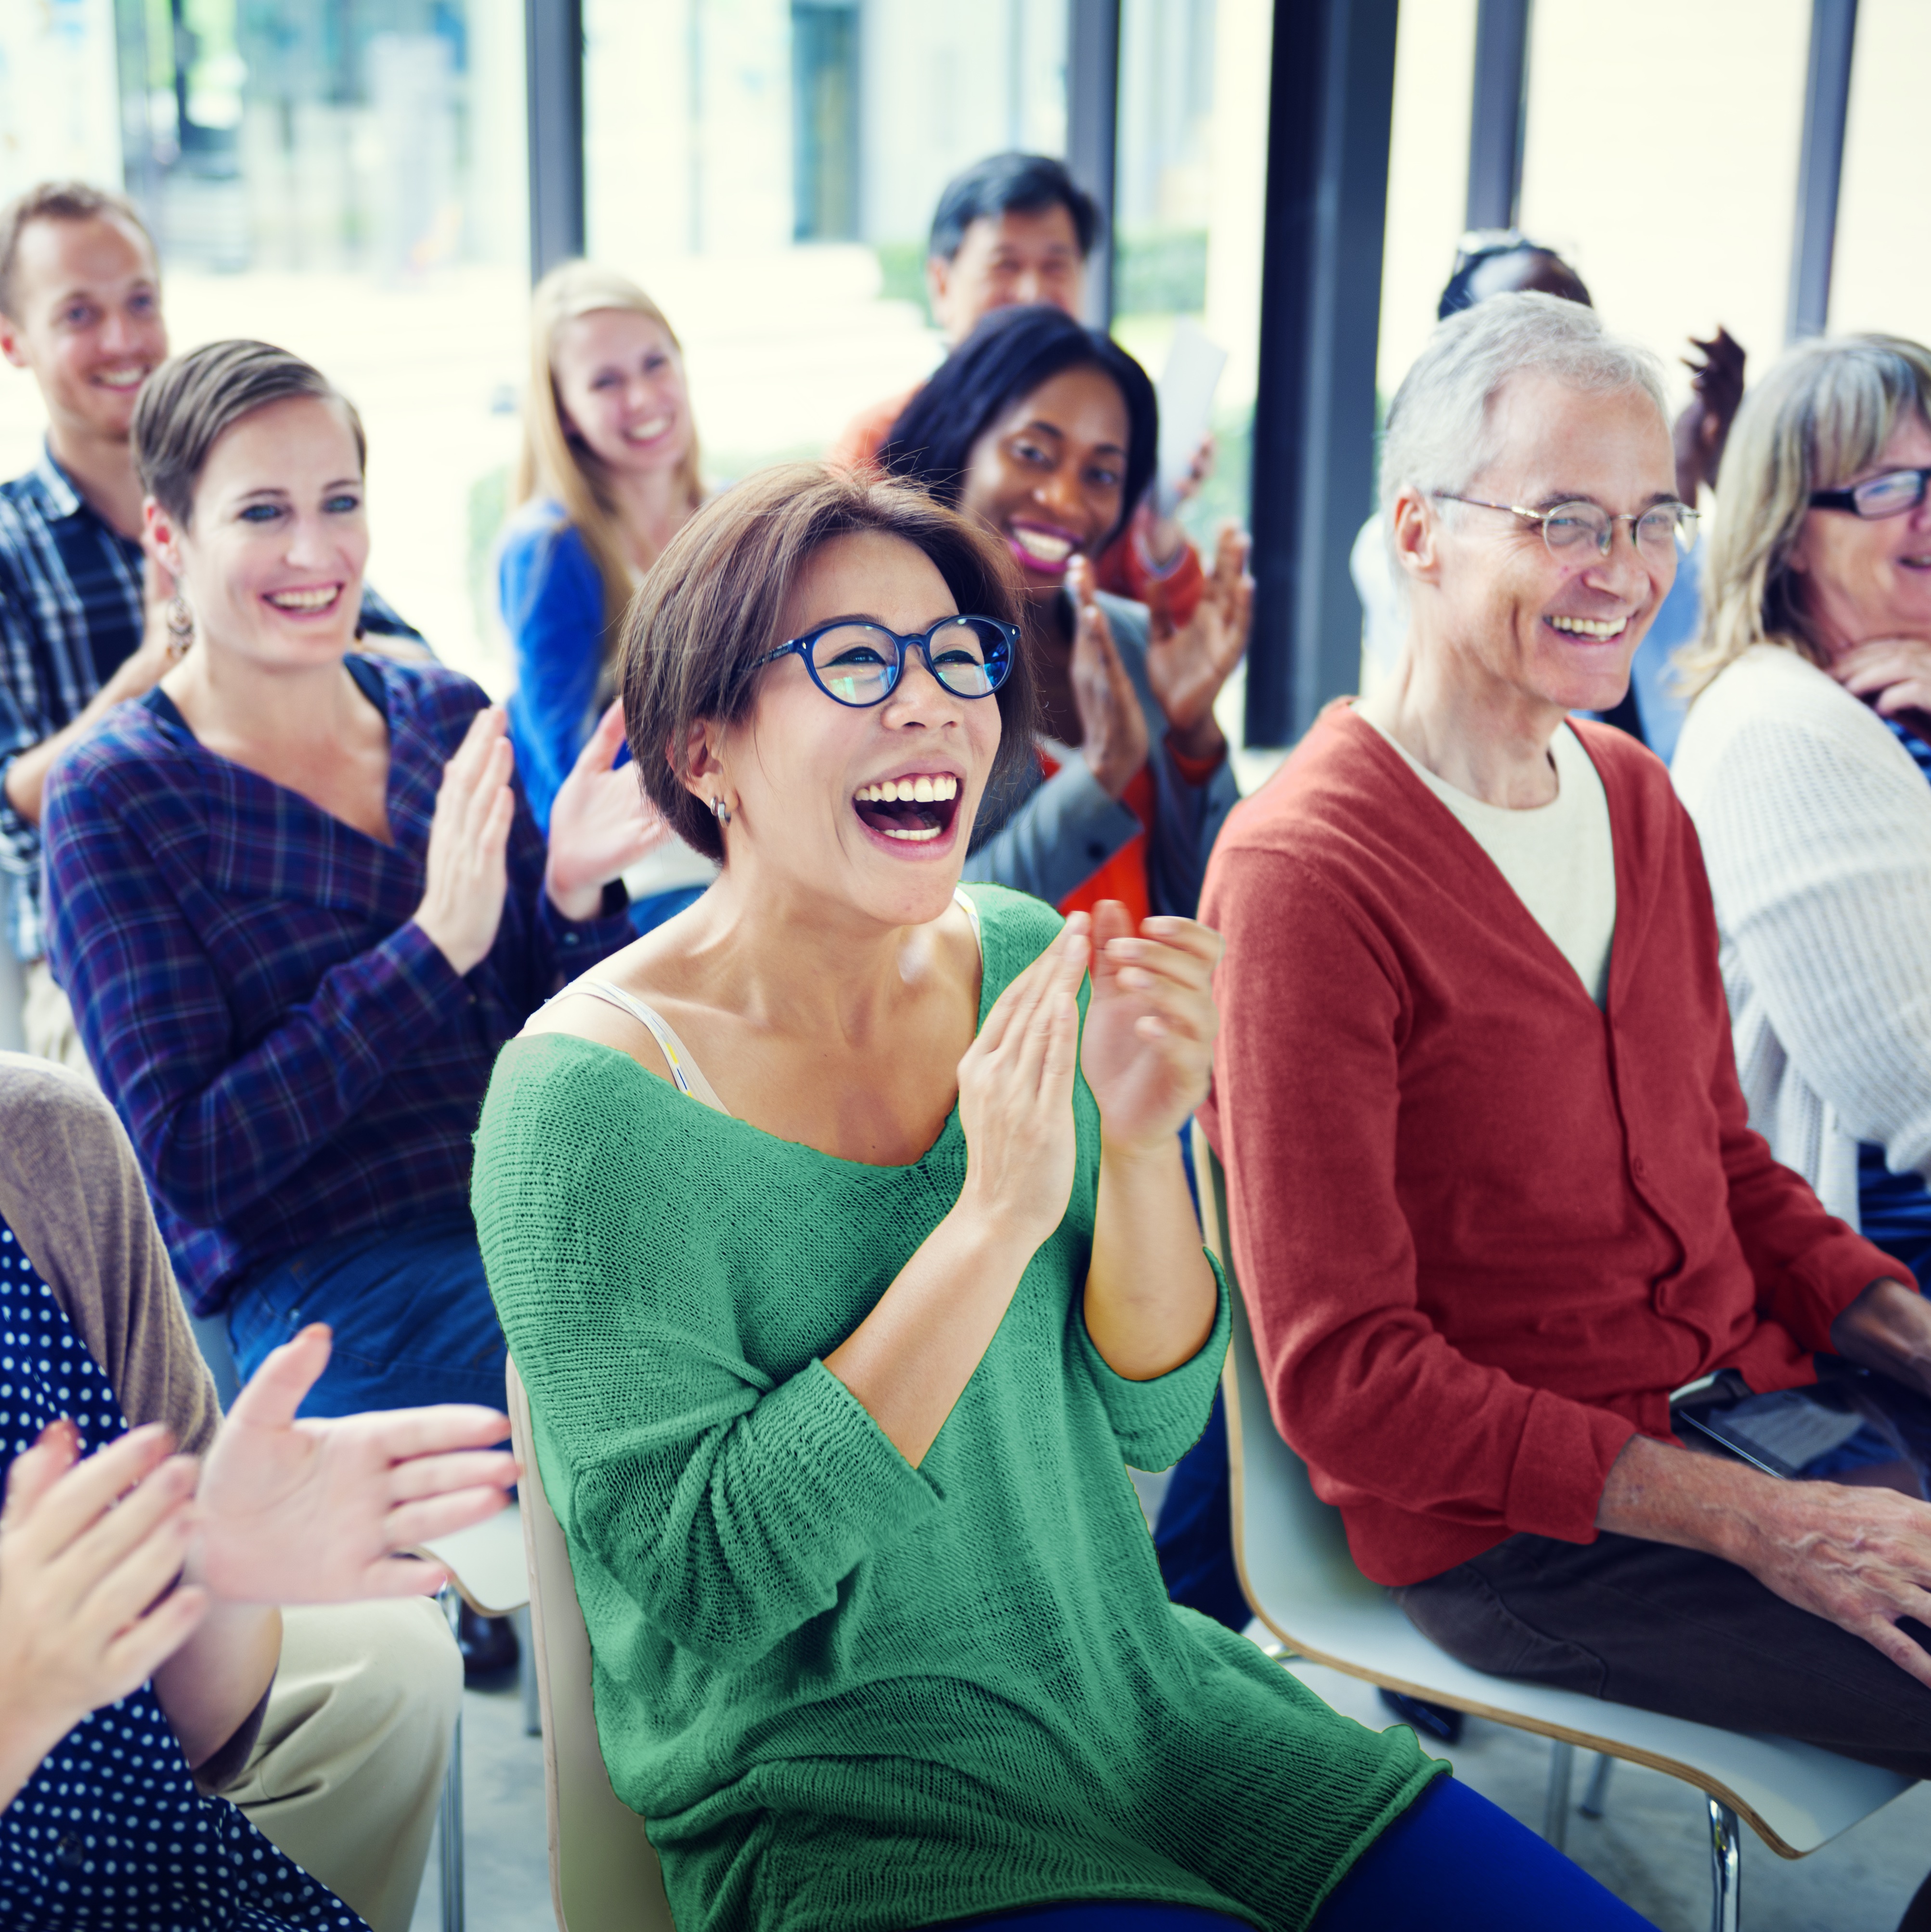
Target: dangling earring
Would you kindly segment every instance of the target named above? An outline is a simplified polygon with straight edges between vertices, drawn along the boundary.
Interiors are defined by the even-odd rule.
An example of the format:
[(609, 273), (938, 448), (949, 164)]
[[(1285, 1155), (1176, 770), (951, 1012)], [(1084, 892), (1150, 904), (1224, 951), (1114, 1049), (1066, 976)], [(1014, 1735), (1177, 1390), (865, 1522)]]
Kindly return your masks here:
[(709, 800), (710, 807), (716, 820), (721, 824), (727, 825), (731, 822), (732, 814), (731, 809), (725, 805), (721, 795), (713, 796)]
[(178, 662), (185, 656), (194, 640), (195, 629), (193, 613), (184, 598), (178, 594), (171, 599), (166, 608), (165, 619), (168, 634), (167, 650), (171, 658)]

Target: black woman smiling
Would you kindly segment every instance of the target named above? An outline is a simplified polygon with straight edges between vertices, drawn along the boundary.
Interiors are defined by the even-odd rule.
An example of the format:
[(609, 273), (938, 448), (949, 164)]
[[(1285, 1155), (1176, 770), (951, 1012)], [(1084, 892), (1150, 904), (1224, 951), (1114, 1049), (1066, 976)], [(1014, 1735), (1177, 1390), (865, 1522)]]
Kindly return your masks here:
[(1124, 526), (1153, 476), (1158, 438), (1157, 404), (1146, 374), (1123, 349), (1049, 305), (996, 310), (940, 368), (895, 424), (878, 459), (888, 472), (917, 482), (989, 530), (1008, 549), (1026, 585), (1024, 626), (1040, 685), (1046, 742), (1014, 796), (999, 798), (965, 876), (1021, 887), (1068, 913), (1118, 899), (1136, 924), (1149, 914), (1192, 915), (1211, 845), (1238, 794), (1212, 705), (1245, 646), (1251, 596), (1244, 538), (1224, 531), (1203, 597), (1185, 627), (1165, 612), (1098, 592), (1092, 564)]

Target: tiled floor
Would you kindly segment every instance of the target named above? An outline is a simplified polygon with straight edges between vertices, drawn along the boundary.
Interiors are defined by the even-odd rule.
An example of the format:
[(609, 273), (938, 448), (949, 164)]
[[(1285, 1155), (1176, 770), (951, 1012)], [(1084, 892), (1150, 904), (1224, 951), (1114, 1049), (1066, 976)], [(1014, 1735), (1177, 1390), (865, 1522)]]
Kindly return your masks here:
[[(548, 1892), (540, 1742), (523, 1735), (520, 1700), (512, 1688), (465, 1699), (464, 1736), (468, 1932), (533, 1932), (553, 1924)], [(1785, 1863), (1749, 1838), (1744, 1850), (1741, 1894), (1746, 1932), (1888, 1932), (1931, 1862), (1931, 1786), (1920, 1786), (1836, 1842), (1800, 1863)], [(1569, 1854), (1665, 1932), (1701, 1932), (1709, 1922), (1710, 1899), (1703, 1799), (1684, 1786), (1640, 1768), (1617, 1765), (1611, 1778), (1607, 1814), (1600, 1822), (1571, 1816)], [(1449, 1755), (1464, 1781), (1533, 1828), (1539, 1828), (1548, 1762), (1547, 1744), (1498, 1726), (1471, 1720), (1461, 1744)], [(1337, 1708), (1379, 1729), (1387, 1720), (1370, 1688), (1317, 1666), (1301, 1666), (1300, 1675)], [(439, 1932), (441, 1920), (434, 1851), (411, 1932)], [(1574, 1790), (1578, 1801), (1593, 1760), (1578, 1758)]]

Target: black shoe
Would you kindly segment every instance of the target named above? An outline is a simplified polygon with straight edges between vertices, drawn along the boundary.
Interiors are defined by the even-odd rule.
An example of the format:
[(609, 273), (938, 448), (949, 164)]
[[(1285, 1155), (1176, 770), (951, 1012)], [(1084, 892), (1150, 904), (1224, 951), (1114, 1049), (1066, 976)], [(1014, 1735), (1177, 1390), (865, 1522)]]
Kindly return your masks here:
[(464, 1603), (459, 1608), (456, 1637), (463, 1660), (466, 1685), (473, 1687), (499, 1678), (516, 1668), (520, 1654), (512, 1619), (508, 1617), (485, 1618)]
[(1439, 1706), (1383, 1688), (1379, 1694), (1384, 1706), (1416, 1731), (1452, 1746), (1458, 1743), (1462, 1734), (1464, 1714), (1458, 1709)]

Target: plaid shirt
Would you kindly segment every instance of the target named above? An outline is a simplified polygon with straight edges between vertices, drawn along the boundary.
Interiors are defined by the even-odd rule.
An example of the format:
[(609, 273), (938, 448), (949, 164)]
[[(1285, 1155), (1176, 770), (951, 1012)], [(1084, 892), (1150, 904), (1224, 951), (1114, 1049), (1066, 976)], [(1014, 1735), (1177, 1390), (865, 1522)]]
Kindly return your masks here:
[(473, 1135), (496, 1053), (545, 997), (633, 937), (619, 889), (590, 922), (565, 921), (545, 892), (545, 845), (519, 792), (501, 926), (485, 961), (461, 976), (413, 920), (425, 888), (426, 845), (443, 768), (486, 697), (474, 684), (442, 667), (353, 656), (348, 665), (390, 726), (388, 808), (395, 844), (386, 848), (296, 794), (202, 747), (161, 691), (116, 708), (50, 773), (45, 802), (49, 964), (71, 998), (92, 1065), (132, 1138), (183, 1288), (198, 1313), (218, 1310), (245, 1270), (329, 1239), (467, 1208)]
[[(140, 644), (143, 631), (143, 554), (140, 543), (119, 534), (91, 508), (47, 450), (28, 473), (0, 487), (0, 786), (14, 758), (71, 724)], [(0, 869), (10, 874), (6, 932), (17, 957), (31, 961), (46, 950), (41, 886), (41, 842), (38, 829), (14, 811), (0, 790)], [(362, 621), (368, 631), (415, 638), (418, 634), (374, 592), (365, 591)]]

